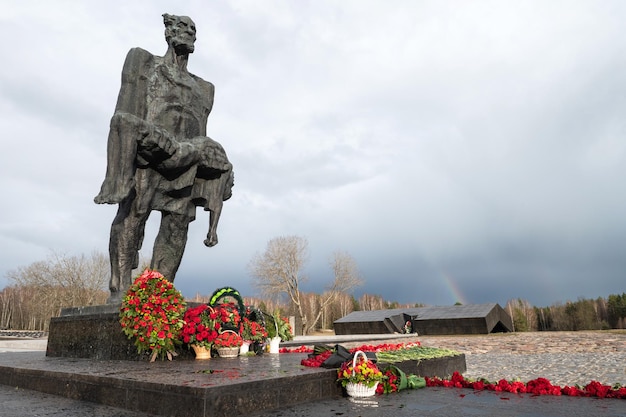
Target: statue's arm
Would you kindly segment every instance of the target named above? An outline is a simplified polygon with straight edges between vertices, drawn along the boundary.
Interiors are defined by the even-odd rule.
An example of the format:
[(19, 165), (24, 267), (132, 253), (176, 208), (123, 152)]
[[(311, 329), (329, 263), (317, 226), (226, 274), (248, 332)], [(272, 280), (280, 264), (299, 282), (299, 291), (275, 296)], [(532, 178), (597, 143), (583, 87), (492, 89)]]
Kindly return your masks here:
[(136, 134), (132, 136), (138, 141), (137, 156), (137, 163), (142, 167), (152, 165), (159, 170), (165, 171), (187, 167), (196, 163), (198, 158), (193, 153), (191, 144), (182, 144), (175, 140), (169, 132), (146, 120), (148, 109), (147, 105), (149, 92), (148, 83), (149, 77), (153, 76), (155, 70), (154, 55), (141, 48), (133, 48), (128, 53), (122, 71), (122, 81), (115, 112), (119, 116), (123, 119), (127, 126), (131, 126)]
[(139, 165), (144, 165), (149, 162), (141, 159), (137, 152), (137, 141), (147, 129), (145, 120), (146, 106), (147, 79), (146, 74), (154, 57), (145, 50), (134, 48), (127, 55), (122, 72), (122, 82), (114, 115), (111, 120), (107, 144), (107, 171), (100, 192), (94, 199), (97, 204), (115, 204), (120, 202), (128, 196), (134, 185), (134, 177), (136, 169)]
[(206, 126), (208, 118), (213, 106), (214, 100), (215, 88), (213, 84), (198, 77), (192, 74), (191, 74), (194, 79), (201, 90), (202, 95), (203, 99), (203, 119), (200, 124), (200, 129), (199, 136), (207, 136), (206, 130)]
[(148, 77), (149, 70), (153, 67), (154, 59), (154, 55), (143, 49), (139, 48), (133, 48), (128, 53), (122, 71), (122, 82), (116, 106), (116, 112), (120, 112), (129, 113), (141, 119), (145, 120), (147, 111)]

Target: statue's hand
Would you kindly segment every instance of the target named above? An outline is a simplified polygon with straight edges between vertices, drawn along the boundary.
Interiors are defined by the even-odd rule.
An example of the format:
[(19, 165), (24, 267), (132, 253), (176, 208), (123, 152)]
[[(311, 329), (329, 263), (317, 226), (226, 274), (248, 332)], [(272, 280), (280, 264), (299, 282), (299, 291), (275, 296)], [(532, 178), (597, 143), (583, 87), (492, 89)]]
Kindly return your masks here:
[(225, 172), (233, 168), (228, 160), (225, 153), (221, 147), (215, 143), (210, 143), (206, 142), (208, 143), (200, 150), (199, 154), (200, 159), (199, 163), (201, 167), (206, 168), (217, 170)]
[(164, 158), (171, 157), (177, 150), (176, 141), (172, 139), (168, 132), (157, 127), (153, 126), (142, 130), (138, 140), (138, 149), (141, 154), (149, 160), (151, 155), (161, 159)]

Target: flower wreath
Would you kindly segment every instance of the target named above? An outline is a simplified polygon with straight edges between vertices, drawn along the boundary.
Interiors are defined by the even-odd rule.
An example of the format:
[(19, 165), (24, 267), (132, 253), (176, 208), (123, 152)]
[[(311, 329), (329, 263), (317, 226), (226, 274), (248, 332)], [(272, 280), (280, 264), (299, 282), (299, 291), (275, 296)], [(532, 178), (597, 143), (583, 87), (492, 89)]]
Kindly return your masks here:
[(165, 279), (163, 275), (156, 271), (146, 269), (131, 285), (123, 299), (120, 311), (120, 323), (124, 332), (130, 340), (134, 337), (134, 342), (140, 354), (146, 352), (150, 353), (150, 361), (153, 362), (157, 356), (171, 360), (172, 356), (176, 356), (175, 345), (180, 344), (180, 334), (184, 323), (183, 316), (185, 309), (185, 301), (180, 292), (174, 288), (173, 284)]
[[(236, 332), (240, 330), (239, 326), (240, 326), (241, 317), (245, 312), (244, 304), (240, 294), (237, 290), (231, 287), (225, 287), (215, 290), (208, 303), (218, 314), (218, 318), (221, 323), (222, 330), (232, 330)], [(227, 299), (232, 299), (235, 301), (227, 301)]]

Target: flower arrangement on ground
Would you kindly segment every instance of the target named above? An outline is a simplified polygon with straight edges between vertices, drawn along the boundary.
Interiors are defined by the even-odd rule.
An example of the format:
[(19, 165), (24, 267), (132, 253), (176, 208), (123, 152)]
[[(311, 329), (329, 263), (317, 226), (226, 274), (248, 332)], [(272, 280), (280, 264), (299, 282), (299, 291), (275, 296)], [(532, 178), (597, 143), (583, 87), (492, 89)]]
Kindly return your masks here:
[(180, 292), (176, 290), (171, 282), (167, 281), (163, 275), (156, 271), (146, 269), (133, 283), (123, 298), (120, 313), (120, 323), (124, 332), (129, 339), (134, 338), (139, 354), (146, 352), (150, 354), (151, 363), (158, 357), (172, 359), (172, 355), (176, 357), (175, 346), (180, 344), (180, 335), (184, 324), (183, 317), (185, 309), (185, 301)]
[(182, 329), (183, 343), (191, 345), (195, 345), (210, 349), (214, 340), (218, 337), (219, 332), (221, 328), (221, 324), (218, 313), (212, 308), (205, 304), (202, 304), (196, 307), (190, 308), (185, 312), (184, 319), (185, 324)]
[(293, 333), (287, 317), (281, 317), (280, 312), (276, 311), (273, 315), (267, 315), (269, 319), (267, 323), (266, 329), (268, 334), (268, 338), (272, 339), (277, 337), (284, 341), (288, 341), (293, 339)]
[(383, 379), (376, 389), (376, 394), (387, 394), (399, 391), (405, 389), (412, 389), (423, 388), (427, 385), (425, 379), (414, 374), (407, 374), (399, 368), (393, 365), (388, 365), (383, 371)]
[(237, 304), (233, 302), (229, 302), (227, 303), (222, 303), (218, 304), (213, 307), (217, 313), (218, 318), (222, 329), (228, 329), (237, 332), (239, 331), (239, 327), (241, 322), (241, 318)]
[(412, 323), (409, 319), (409, 321), (406, 321), (405, 325), (403, 327), (403, 332), (404, 334), (408, 334), (412, 333)]
[(245, 316), (241, 322), (240, 330), (240, 334), (244, 341), (256, 342), (260, 342), (265, 340), (269, 336), (264, 326), (260, 323), (252, 320)]
[(216, 348), (237, 348), (241, 346), (243, 342), (243, 340), (241, 336), (235, 332), (230, 330), (220, 333), (216, 338), (213, 343)]
[[(491, 382), (483, 378), (475, 379), (467, 379), (458, 372), (454, 372), (450, 379), (443, 379), (436, 377), (418, 377), (412, 374), (406, 375), (408, 388), (437, 387), (470, 388), (478, 391), (483, 390), (511, 393), (527, 393), (533, 395), (555, 395), (626, 399), (626, 387), (619, 383), (612, 385), (603, 384), (597, 381), (592, 381), (586, 385), (564, 386), (553, 385), (547, 378), (538, 378), (525, 383), (521, 381), (501, 379), (496, 382)], [(439, 351), (445, 356), (453, 356), (459, 353), (445, 349), (425, 348), (427, 355), (417, 357), (403, 353), (417, 350), (419, 343), (413, 344), (399, 344), (363, 345), (359, 347), (350, 349), (350, 353), (359, 350), (376, 352), (379, 362), (399, 362), (407, 360), (423, 360), (443, 356), (432, 353), (431, 349)], [(301, 361), (302, 366), (319, 367), (333, 354), (333, 348), (322, 346), (316, 346), (312, 349), (308, 347), (302, 346), (294, 349), (281, 349), (281, 353), (310, 353), (309, 357)], [(402, 379), (401, 374), (390, 368), (385, 368), (382, 381), (378, 386), (376, 392), (379, 394), (396, 392), (402, 389)], [(400, 352), (395, 358), (390, 356), (390, 352)], [(411, 386), (411, 381), (414, 381), (415, 386)]]
[(338, 372), (338, 380), (343, 387), (348, 387), (349, 384), (359, 384), (369, 388), (376, 387), (383, 379), (383, 374), (376, 365), (370, 360), (366, 356), (362, 351), (356, 352), (353, 360), (343, 363)]

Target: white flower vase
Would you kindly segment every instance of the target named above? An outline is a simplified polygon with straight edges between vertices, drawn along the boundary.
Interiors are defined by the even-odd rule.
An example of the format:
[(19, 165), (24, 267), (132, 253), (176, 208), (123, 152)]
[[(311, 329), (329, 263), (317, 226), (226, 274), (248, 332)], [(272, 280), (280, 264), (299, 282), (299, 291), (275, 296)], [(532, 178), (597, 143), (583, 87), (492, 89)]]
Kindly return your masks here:
[(248, 353), (249, 352), (249, 348), (252, 342), (248, 341), (244, 341), (242, 345), (240, 347), (239, 353), (240, 355), (244, 355)]
[(279, 352), (281, 338), (279, 337), (275, 337), (269, 340), (269, 353), (273, 353), (278, 354)]

